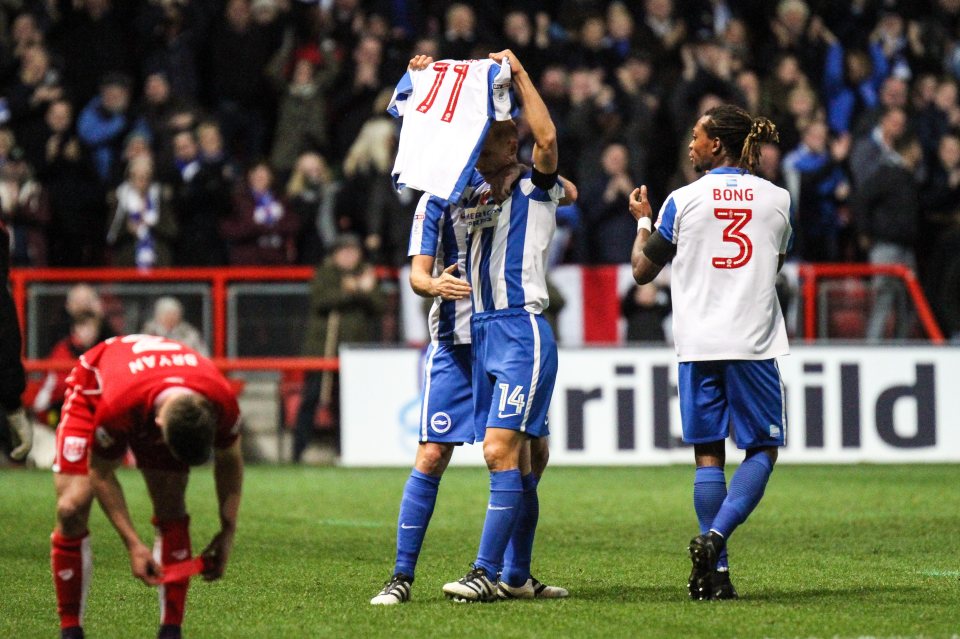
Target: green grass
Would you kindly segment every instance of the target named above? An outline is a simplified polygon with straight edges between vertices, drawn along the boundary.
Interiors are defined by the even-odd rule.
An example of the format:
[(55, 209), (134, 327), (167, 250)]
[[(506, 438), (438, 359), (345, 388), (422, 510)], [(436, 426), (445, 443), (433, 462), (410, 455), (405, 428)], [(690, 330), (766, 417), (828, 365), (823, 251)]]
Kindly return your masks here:
[[(398, 501), (407, 471), (249, 467), (237, 543), (226, 577), (219, 583), (193, 582), (184, 634), (192, 638), (357, 637), (705, 637), (960, 637), (960, 490), (960, 466), (779, 466), (758, 511), (734, 536), (731, 545), (732, 574), (743, 599), (735, 602), (689, 602), (684, 588), (690, 564), (684, 547), (697, 528), (690, 500), (692, 471), (687, 468), (551, 468), (541, 486), (541, 516), (534, 565), (538, 577), (570, 588), (570, 600), (458, 605), (442, 599), (441, 584), (462, 575), (475, 555), (486, 499), (486, 473), (478, 469), (451, 469), (442, 481), (440, 497), (420, 562), (411, 604), (377, 609), (367, 603), (391, 572)], [(54, 502), (50, 473), (6, 470), (0, 474), (0, 637), (56, 637), (57, 623), (48, 559)], [(88, 638), (154, 637), (158, 613), (155, 593), (130, 577), (125, 551), (98, 508), (91, 517), (95, 568), (86, 617)], [(195, 550), (203, 547), (215, 531), (215, 506), (210, 469), (193, 473), (190, 495)], [(137, 525), (148, 541), (149, 508), (140, 476), (127, 470), (121, 476)]]

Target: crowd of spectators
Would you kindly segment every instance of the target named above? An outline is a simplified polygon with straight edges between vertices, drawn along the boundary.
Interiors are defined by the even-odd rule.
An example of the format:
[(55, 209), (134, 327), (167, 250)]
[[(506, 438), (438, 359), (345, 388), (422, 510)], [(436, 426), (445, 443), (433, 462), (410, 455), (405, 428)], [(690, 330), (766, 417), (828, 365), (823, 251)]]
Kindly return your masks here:
[[(12, 231), (15, 266), (317, 264), (329, 255), (340, 234), (359, 236), (369, 261), (390, 266), (403, 264), (414, 193), (395, 193), (389, 179), (399, 125), (384, 113), (390, 94), (413, 52), (444, 58), (481, 58), (491, 51), (512, 47), (538, 86), (559, 130), (560, 172), (580, 186), (576, 210), (563, 216), (559, 261), (589, 264), (627, 262), (634, 227), (625, 203), (632, 187), (645, 182), (655, 204), (672, 189), (695, 178), (685, 154), (689, 131), (698, 114), (719, 102), (734, 102), (775, 121), (781, 144), (764, 148), (763, 175), (791, 190), (796, 238), (790, 258), (805, 261), (899, 261), (916, 267), (934, 308), (950, 333), (960, 332), (960, 0), (557, 0), (438, 2), (434, 0), (8, 0), (0, 1), (0, 207)], [(890, 189), (891, 168), (911, 189)]]

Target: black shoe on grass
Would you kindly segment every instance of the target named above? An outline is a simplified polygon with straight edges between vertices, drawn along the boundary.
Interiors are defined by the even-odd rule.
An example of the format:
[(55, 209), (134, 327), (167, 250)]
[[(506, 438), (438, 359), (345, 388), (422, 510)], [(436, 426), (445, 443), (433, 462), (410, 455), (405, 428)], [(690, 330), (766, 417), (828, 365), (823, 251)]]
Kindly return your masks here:
[(690, 598), (696, 600), (709, 600), (713, 591), (712, 583), (718, 559), (725, 542), (724, 538), (713, 530), (700, 535), (691, 540), (688, 548), (692, 564), (692, 569), (688, 582), (688, 589)]
[(713, 572), (711, 576), (711, 583), (709, 600), (733, 600), (738, 599), (738, 594), (734, 586), (731, 581), (729, 571), (727, 570), (718, 571)]

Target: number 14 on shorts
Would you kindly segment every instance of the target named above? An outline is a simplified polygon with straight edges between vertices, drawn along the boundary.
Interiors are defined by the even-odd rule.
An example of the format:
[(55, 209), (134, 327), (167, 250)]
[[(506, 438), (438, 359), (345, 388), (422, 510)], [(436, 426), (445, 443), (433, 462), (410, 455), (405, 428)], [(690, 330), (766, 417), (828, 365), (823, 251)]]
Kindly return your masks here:
[(510, 385), (506, 383), (498, 383), (501, 392), (499, 403), (499, 412), (498, 417), (502, 418), (520, 415), (525, 405), (525, 395), (522, 391), (523, 387), (519, 385), (514, 386), (511, 391)]

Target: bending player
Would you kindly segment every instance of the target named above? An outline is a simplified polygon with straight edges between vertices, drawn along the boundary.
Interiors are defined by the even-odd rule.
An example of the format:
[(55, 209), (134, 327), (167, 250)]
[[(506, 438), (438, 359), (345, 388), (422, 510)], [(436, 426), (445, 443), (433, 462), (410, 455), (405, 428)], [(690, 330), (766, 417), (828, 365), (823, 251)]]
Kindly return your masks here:
[[(466, 281), (466, 226), (463, 206), (453, 206), (439, 198), (424, 193), (415, 212), (410, 244), (411, 266), (410, 285), (418, 295), (435, 299), (428, 317), (431, 342), (425, 355), (423, 395), (421, 407), (420, 441), (413, 470), (404, 488), (398, 521), (396, 561), (392, 577), (370, 602), (376, 605), (393, 605), (408, 601), (423, 540), (436, 503), (440, 480), (451, 458), (455, 446), (475, 441), (473, 410), (470, 320), (472, 309), (470, 285)], [(568, 595), (565, 589), (545, 585), (529, 575), (529, 560), (524, 569), (524, 585), (512, 590), (515, 597), (557, 598)], [(524, 544), (528, 535), (531, 545), (539, 509), (535, 485), (526, 493), (524, 517), (531, 532), (517, 530), (515, 544)], [(548, 454), (546, 437), (533, 448), (533, 475), (538, 481), (546, 467)], [(476, 172), (463, 200), (468, 203), (483, 182), (482, 177)], [(409, 62), (412, 70), (425, 69), (433, 60), (427, 56), (417, 56)], [(511, 591), (504, 589), (500, 596), (509, 597)], [(575, 196), (575, 187), (568, 183), (571, 195)], [(508, 551), (508, 559), (517, 555)]]
[(476, 439), (484, 439), (484, 455), (490, 474), (490, 496), (478, 554), (471, 571), (458, 581), (446, 584), (442, 589), (449, 598), (461, 601), (492, 601), (497, 598), (534, 597), (537, 587), (528, 573), (538, 510), (536, 486), (547, 457), (547, 413), (557, 372), (557, 352), (552, 330), (540, 313), (549, 305), (545, 278), (547, 250), (556, 226), (556, 209), (564, 191), (558, 176), (556, 130), (543, 101), (519, 60), (510, 50), (489, 55), (498, 63), (509, 60), (513, 82), (534, 138), (532, 170), (517, 161), (518, 135), (514, 121), (492, 122), (475, 166), (485, 181), (467, 206), (467, 272), (472, 291), (473, 395)]
[[(789, 192), (755, 175), (762, 144), (779, 139), (774, 124), (764, 117), (753, 118), (741, 108), (726, 104), (709, 110), (695, 124), (688, 157), (703, 177), (671, 194), (662, 206), (655, 231), (645, 185), (632, 192), (628, 209), (639, 222), (632, 254), (633, 276), (640, 285), (652, 281), (671, 258), (674, 333), (679, 362), (678, 384), (684, 441), (694, 445), (696, 468), (693, 496), (701, 533), (690, 542), (689, 550), (693, 566), (687, 585), (691, 599), (730, 599), (738, 597), (730, 579), (726, 548), (729, 537), (758, 505), (786, 435), (785, 395), (775, 357), (789, 353), (784, 321), (775, 290), (776, 273), (782, 267), (791, 234)], [(732, 423), (737, 447), (746, 450), (745, 459), (733, 476), (728, 492), (724, 470), (725, 444)]]
[[(206, 462), (213, 447), (215, 480), (221, 528), (203, 552), (205, 580), (217, 580), (223, 575), (234, 539), (241, 493), (243, 467), (239, 439), (239, 407), (229, 383), (208, 359), (177, 342), (156, 336), (132, 335), (107, 339), (84, 354), (68, 378), (68, 390), (57, 432), (57, 448), (54, 468), (57, 497), (56, 524), (51, 540), (51, 561), (63, 639), (83, 637), (82, 620), (92, 566), (88, 521), (94, 494), (128, 550), (133, 575), (148, 585), (160, 585), (161, 622), (158, 638), (180, 638), (189, 578), (161, 585), (163, 566), (190, 559), (192, 553), (185, 497), (189, 468)], [(115, 470), (129, 446), (147, 485), (154, 511), (155, 543), (153, 552), (140, 538), (132, 522)]]

